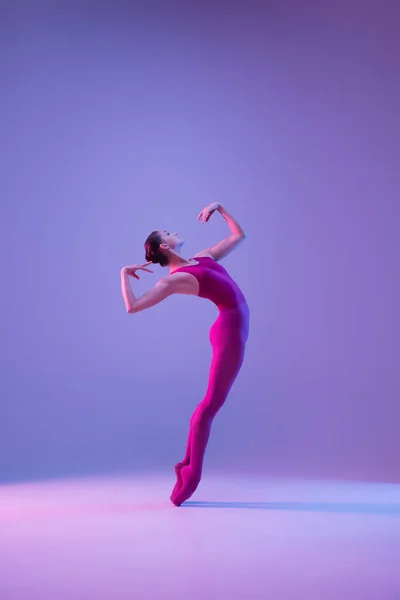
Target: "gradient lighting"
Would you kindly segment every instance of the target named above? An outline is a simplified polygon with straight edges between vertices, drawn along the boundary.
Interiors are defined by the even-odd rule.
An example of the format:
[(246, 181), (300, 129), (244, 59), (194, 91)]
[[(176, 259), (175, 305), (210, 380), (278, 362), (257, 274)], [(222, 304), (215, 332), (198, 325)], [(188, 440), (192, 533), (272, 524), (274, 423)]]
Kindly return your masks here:
[[(222, 4), (153, 7), (132, 3), (1, 3), (0, 11), (1, 90), (1, 227), (0, 464), (1, 489), (0, 598), (62, 598), (61, 591), (101, 598), (101, 586), (119, 596), (146, 598), (145, 588), (134, 588), (134, 582), (153, 579), (147, 556), (160, 568), (158, 597), (178, 588), (189, 595), (196, 574), (198, 597), (213, 597), (208, 585), (222, 597), (245, 597), (245, 572), (252, 560), (253, 597), (290, 598), (300, 589), (307, 598), (389, 599), (397, 596), (398, 517), (378, 507), (399, 503), (400, 443), (398, 434), (400, 385), (399, 370), (398, 261), (400, 105), (398, 3), (335, 3), (282, 1), (244, 7)], [(242, 288), (250, 306), (252, 325), (244, 365), (226, 404), (214, 422), (201, 484), (191, 501), (210, 504), (121, 515), (127, 506), (168, 502), (174, 479), (173, 465), (182, 457), (191, 413), (205, 392), (211, 353), (207, 333), (217, 314), (214, 306), (195, 297), (172, 297), (153, 309), (128, 317), (121, 297), (119, 275), (122, 265), (143, 261), (143, 240), (156, 227), (182, 233), (188, 258), (226, 236), (226, 223), (217, 217), (202, 227), (195, 219), (203, 205), (220, 200), (244, 226), (249, 239), (222, 263)], [(375, 514), (318, 510), (318, 505), (377, 506)], [(138, 296), (150, 287), (165, 271), (161, 269), (134, 284)], [(241, 503), (272, 503), (282, 509), (241, 508)], [(142, 562), (133, 563), (139, 539), (143, 545)], [(119, 492), (106, 508), (100, 499), (112, 496), (114, 486)], [(84, 512), (83, 518), (67, 517), (62, 510)], [(189, 579), (181, 580), (182, 565), (191, 566)], [(57, 490), (53, 499), (44, 490), (53, 483)], [(52, 514), (44, 519), (31, 514), (36, 510)], [(299, 501), (316, 510), (297, 510)], [(167, 553), (179, 537), (176, 553)], [(102, 484), (90, 484), (97, 474)], [(13, 522), (7, 522), (11, 502)]]

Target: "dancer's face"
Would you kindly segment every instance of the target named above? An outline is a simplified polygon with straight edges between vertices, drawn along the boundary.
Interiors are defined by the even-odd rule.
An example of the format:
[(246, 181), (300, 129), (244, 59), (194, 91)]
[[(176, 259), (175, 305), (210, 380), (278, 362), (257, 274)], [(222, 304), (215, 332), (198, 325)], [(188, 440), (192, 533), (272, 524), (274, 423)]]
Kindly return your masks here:
[(159, 233), (162, 239), (162, 242), (168, 246), (171, 250), (178, 251), (185, 241), (185, 240), (178, 235), (178, 233), (172, 233), (167, 230), (163, 230), (165, 231), (159, 231)]

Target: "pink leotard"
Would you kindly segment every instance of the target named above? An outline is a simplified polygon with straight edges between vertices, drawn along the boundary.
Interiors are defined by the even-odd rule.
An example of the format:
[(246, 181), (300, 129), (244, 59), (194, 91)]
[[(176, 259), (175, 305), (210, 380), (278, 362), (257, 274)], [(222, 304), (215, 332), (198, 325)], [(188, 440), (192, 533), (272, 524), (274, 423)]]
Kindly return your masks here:
[(172, 502), (178, 506), (193, 494), (200, 482), (204, 458), (213, 419), (225, 401), (242, 365), (249, 328), (249, 309), (245, 298), (239, 287), (224, 268), (210, 257), (195, 257), (199, 264), (185, 266), (177, 269), (173, 272), (187, 272), (195, 276), (199, 283), (199, 297), (209, 299), (217, 305), (219, 314), (210, 331), (210, 340), (212, 347), (212, 358), (206, 395), (197, 407), (191, 418), (185, 459), (175, 467), (177, 482), (171, 495)]

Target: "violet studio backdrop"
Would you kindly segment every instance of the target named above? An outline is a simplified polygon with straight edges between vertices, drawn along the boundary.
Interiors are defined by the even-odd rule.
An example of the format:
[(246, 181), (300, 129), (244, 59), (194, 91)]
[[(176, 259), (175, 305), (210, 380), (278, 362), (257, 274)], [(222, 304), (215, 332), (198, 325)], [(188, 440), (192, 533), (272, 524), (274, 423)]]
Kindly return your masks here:
[[(218, 312), (214, 305), (196, 297), (177, 296), (134, 316), (126, 314), (120, 290), (121, 266), (143, 261), (143, 240), (154, 228), (178, 231), (187, 241), (182, 253), (188, 258), (230, 233), (219, 213), (202, 227), (195, 217), (208, 202), (219, 201), (237, 218), (249, 235), (243, 246), (222, 261), (247, 296), (251, 314), (250, 335), (244, 364), (227, 402), (214, 421), (204, 469), (231, 472), (399, 481), (400, 453), (398, 272), (400, 107), (398, 13), (396, 3), (277, 2), (245, 6), (218, 2), (188, 6), (113, 2), (109, 3), (2, 3), (0, 11), (1, 159), (1, 230), (0, 363), (0, 478), (2, 482), (108, 472), (166, 471), (184, 455), (190, 415), (205, 393), (211, 354), (208, 334)], [(167, 272), (156, 265), (154, 275), (145, 274), (132, 286), (139, 296)]]

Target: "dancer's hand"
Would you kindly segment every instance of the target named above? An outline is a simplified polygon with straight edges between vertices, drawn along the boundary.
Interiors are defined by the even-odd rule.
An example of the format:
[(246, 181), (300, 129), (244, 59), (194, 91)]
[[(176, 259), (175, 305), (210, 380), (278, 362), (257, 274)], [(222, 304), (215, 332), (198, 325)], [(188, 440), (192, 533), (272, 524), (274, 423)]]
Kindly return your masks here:
[(212, 203), (204, 208), (199, 214), (197, 217), (197, 220), (200, 220), (202, 224), (203, 223), (207, 222), (212, 214), (217, 210), (219, 209), (219, 203)]
[(137, 279), (140, 279), (138, 275), (136, 273), (137, 270), (142, 270), (150, 273), (154, 272), (146, 267), (151, 264), (151, 261), (148, 262), (143, 264), (135, 264), (128, 266), (122, 268), (122, 271), (126, 272), (129, 275)]

